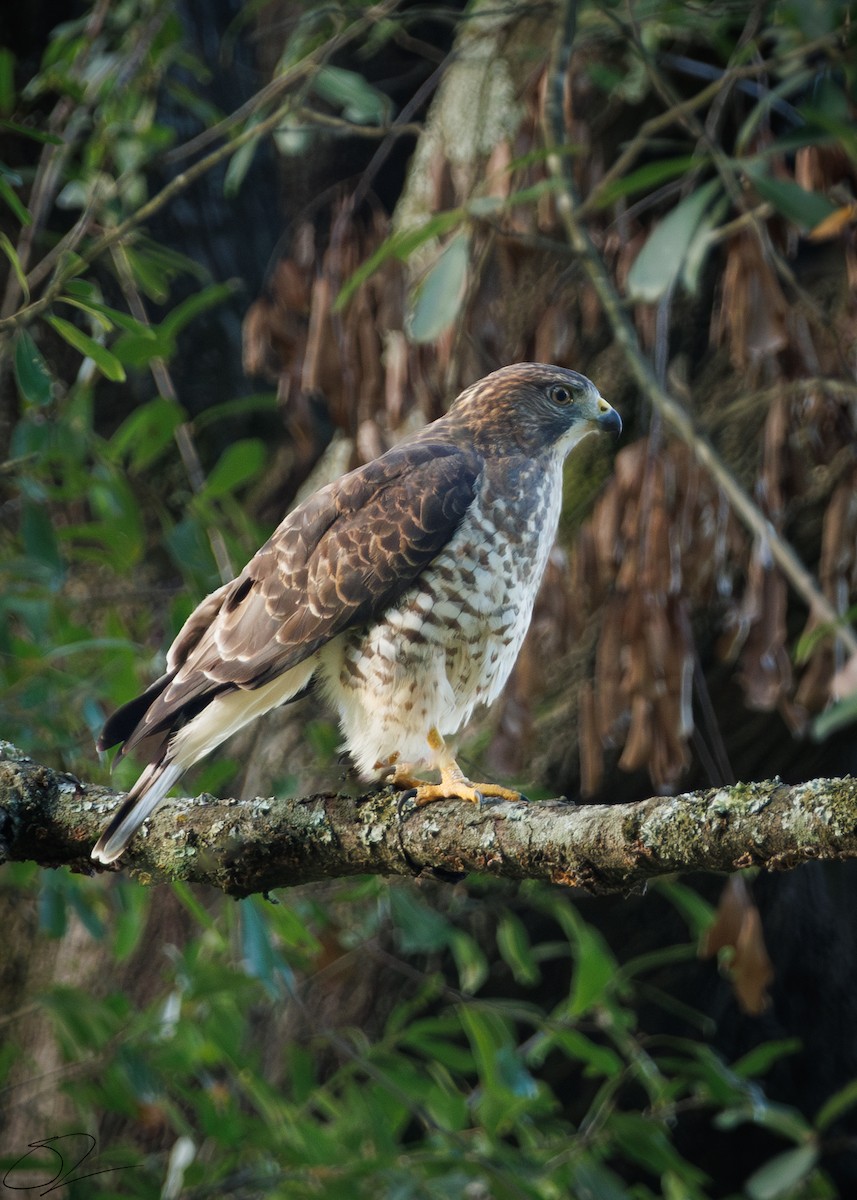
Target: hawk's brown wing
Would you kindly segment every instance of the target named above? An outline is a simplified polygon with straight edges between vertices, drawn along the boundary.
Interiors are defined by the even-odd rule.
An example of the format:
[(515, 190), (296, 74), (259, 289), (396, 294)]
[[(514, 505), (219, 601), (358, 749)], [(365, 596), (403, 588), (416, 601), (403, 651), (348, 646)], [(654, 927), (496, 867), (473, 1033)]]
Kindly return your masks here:
[(123, 753), (151, 738), (159, 743), (225, 689), (258, 687), (306, 659), (325, 643), (344, 630), (370, 622), (392, 606), (452, 537), (474, 498), (482, 460), (475, 452), (440, 440), (426, 439), (405, 444), (319, 490), (289, 515), (236, 579), (209, 596), (191, 615), (169, 651), (167, 673), (142, 696), (123, 707), (107, 721), (98, 744), (102, 748), (124, 741)]

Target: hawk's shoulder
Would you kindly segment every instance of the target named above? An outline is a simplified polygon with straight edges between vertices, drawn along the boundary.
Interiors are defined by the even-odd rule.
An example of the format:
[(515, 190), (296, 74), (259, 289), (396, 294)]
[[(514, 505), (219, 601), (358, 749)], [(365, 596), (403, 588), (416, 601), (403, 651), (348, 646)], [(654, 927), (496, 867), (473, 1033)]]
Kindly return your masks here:
[(264, 599), (266, 612), (278, 627), (275, 636), (282, 656), (276, 672), (305, 658), (327, 640), (346, 629), (372, 620), (393, 605), (423, 570), (451, 540), (474, 499), (483, 467), (481, 457), (472, 450), (438, 438), (419, 438), (393, 448), (390, 452), (324, 487), (289, 515), (242, 574), (254, 580), (252, 585)]
[(325, 643), (351, 627), (369, 623), (393, 605), (454, 536), (475, 497), (483, 467), (482, 458), (470, 448), (438, 436), (418, 436), (320, 489), (288, 514), (238, 577), (206, 598), (190, 616), (168, 652), (168, 674), (163, 677), (140, 725), (118, 717), (104, 734), (114, 741), (127, 736), (126, 750), (154, 729), (171, 727), (180, 713), (195, 711), (212, 694), (225, 689), (258, 687), (309, 658)]

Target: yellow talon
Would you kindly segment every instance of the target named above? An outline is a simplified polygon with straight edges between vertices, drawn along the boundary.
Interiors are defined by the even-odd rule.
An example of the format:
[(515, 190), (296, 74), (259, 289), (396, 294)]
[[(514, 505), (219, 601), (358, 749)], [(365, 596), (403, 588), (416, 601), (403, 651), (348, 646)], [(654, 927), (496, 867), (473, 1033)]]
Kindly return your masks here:
[(479, 805), (485, 797), (494, 797), (511, 802), (516, 802), (525, 799), (519, 791), (490, 783), (474, 783), (467, 779), (445, 744), (443, 737), (435, 727), (431, 727), (425, 737), (430, 749), (439, 755), (440, 783), (432, 784), (415, 777), (407, 764), (399, 763), (399, 753), (392, 754), (385, 764), (394, 769), (388, 781), (392, 786), (411, 792), (412, 796), (402, 798), (412, 799), (415, 806), (419, 807), (444, 799), (457, 799)]

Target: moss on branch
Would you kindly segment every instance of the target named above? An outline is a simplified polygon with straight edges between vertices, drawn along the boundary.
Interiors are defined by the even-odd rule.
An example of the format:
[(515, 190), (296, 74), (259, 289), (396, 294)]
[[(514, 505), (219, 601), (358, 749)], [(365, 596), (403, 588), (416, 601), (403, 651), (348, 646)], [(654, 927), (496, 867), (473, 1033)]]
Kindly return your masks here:
[[(444, 878), (470, 872), (546, 880), (596, 893), (622, 892), (655, 876), (688, 871), (724, 872), (753, 865), (782, 870), (808, 860), (849, 858), (857, 855), (857, 780), (847, 777), (788, 786), (777, 779), (614, 805), (577, 805), (561, 799), (534, 803), (485, 803), (480, 809), (454, 801), (398, 811), (399, 794), (386, 787), (358, 798), (328, 794), (297, 798), (218, 799), (210, 796), (170, 801), (134, 840), (119, 865), (147, 884), (175, 880), (212, 885), (235, 897), (318, 880), (357, 874), (418, 875), (426, 871)], [(119, 796), (32, 761), (9, 745), (0, 743), (0, 861), (37, 861), (43, 865), (89, 872), (102, 869), (89, 859), (90, 849)]]

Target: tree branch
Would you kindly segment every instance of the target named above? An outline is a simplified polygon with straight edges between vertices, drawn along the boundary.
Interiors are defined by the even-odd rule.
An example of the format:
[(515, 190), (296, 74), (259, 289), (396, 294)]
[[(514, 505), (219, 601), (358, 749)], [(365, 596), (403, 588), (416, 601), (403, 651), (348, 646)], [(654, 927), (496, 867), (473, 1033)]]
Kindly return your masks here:
[[(561, 799), (534, 803), (485, 803), (480, 809), (454, 801), (398, 810), (399, 794), (387, 787), (361, 797), (328, 794), (297, 798), (217, 799), (210, 796), (170, 801), (132, 843), (122, 861), (146, 885), (173, 880), (212, 885), (235, 897), (308, 882), (358, 874), (457, 876), (468, 871), (518, 879), (535, 878), (600, 894), (625, 891), (654, 877), (681, 871), (725, 871), (752, 866), (783, 870), (812, 859), (841, 859), (857, 856), (857, 780), (847, 777), (789, 786), (777, 779), (616, 805), (578, 805)], [(90, 873), (101, 869), (89, 859), (89, 851), (119, 795), (33, 762), (7, 743), (0, 743), (0, 861), (32, 861)]]

